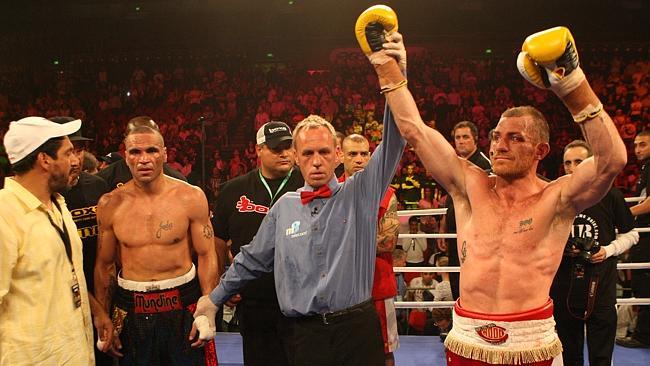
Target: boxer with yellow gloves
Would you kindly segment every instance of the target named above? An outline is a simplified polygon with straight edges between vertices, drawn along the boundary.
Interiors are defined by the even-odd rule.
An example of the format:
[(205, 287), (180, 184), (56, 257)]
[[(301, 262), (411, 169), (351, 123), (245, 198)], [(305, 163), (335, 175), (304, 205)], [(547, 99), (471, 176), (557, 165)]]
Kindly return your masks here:
[[(573, 172), (549, 183), (536, 177), (537, 164), (550, 152), (548, 123), (538, 110), (529, 106), (510, 108), (503, 113), (494, 132), (490, 148), (494, 175), (489, 176), (484, 171), (456, 155), (453, 148), (440, 133), (424, 125), (405, 79), (399, 77), (399, 63), (405, 63), (405, 52), (401, 37), (384, 25), (383, 32), (366, 26), (365, 39), (357, 29), (357, 38), (377, 72), (380, 84), (401, 133), (414, 148), (427, 170), (451, 195), (456, 205), (458, 248), (461, 265), (460, 298), (454, 308), (453, 328), (446, 339), (447, 365), (560, 365), (562, 346), (554, 330), (553, 305), (549, 298), (549, 291), (576, 214), (595, 204), (605, 195), (614, 179), (626, 163), (626, 149), (613, 123), (589, 85), (579, 65), (575, 44), (568, 29), (559, 27), (531, 35), (525, 40), (517, 64), (522, 75), (536, 86), (550, 89), (562, 100), (592, 146), (594, 155), (580, 164)], [(374, 46), (378, 42), (383, 43), (382, 50), (377, 47), (364, 48), (364, 42)], [(376, 22), (383, 25), (387, 16), (380, 16)]]

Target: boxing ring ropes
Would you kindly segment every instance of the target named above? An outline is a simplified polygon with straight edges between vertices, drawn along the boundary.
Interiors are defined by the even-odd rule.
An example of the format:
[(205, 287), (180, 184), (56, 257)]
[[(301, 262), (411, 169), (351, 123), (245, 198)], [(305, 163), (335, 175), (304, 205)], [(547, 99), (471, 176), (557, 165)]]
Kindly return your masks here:
[[(395, 301), (395, 308), (409, 309), (416, 308), (450, 308), (454, 306), (455, 301), (423, 301), (419, 302), (411, 301)], [(394, 272), (460, 272), (460, 267), (456, 266), (438, 267), (432, 265), (427, 267), (394, 267)], [(423, 216), (442, 215), (446, 213), (447, 209), (444, 208), (440, 209), (401, 210), (396, 212), (398, 216)], [(420, 234), (403, 234), (399, 233), (398, 240), (414, 238), (435, 238), (454, 239), (458, 236), (454, 233)], [(617, 298), (617, 305), (650, 305), (650, 298)], [(617, 270), (623, 270), (628, 269), (633, 270), (650, 268), (650, 263), (617, 263)], [(627, 203), (642, 201), (645, 197), (631, 197), (625, 199)], [(636, 228), (632, 230), (642, 233), (650, 232), (650, 227), (645, 228)]]

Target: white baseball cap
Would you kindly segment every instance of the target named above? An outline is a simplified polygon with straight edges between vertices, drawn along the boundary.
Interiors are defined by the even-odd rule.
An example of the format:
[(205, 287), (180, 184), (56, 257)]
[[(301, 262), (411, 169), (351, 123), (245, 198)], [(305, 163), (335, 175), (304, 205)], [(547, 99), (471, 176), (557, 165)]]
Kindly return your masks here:
[(66, 123), (57, 123), (41, 117), (27, 117), (10, 123), (8, 132), (4, 135), (4, 146), (9, 159), (10, 163), (14, 164), (20, 161), (38, 148), (51, 138), (60, 137), (70, 135), (78, 131), (81, 126), (81, 120), (77, 119)]

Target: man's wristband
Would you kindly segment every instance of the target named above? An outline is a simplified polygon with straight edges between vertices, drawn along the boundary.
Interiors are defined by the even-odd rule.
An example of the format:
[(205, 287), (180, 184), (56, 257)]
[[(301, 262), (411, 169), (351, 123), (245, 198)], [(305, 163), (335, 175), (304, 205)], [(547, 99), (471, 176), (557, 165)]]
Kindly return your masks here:
[(380, 89), (382, 94), (385, 94), (391, 92), (407, 85), (407, 81), (405, 77), (402, 73), (395, 59), (391, 58), (391, 59), (384, 63), (379, 65), (372, 65), (375, 67), (377, 74), (379, 78)]
[(573, 115), (574, 122), (579, 123), (583, 123), (588, 120), (590, 120), (596, 117), (603, 111), (603, 107), (602, 103), (599, 102), (597, 106), (594, 108), (591, 104), (577, 115)]
[(386, 94), (388, 93), (396, 90), (407, 85), (407, 80), (404, 80), (402, 81), (396, 85), (391, 87), (382, 88), (380, 92), (382, 94)]

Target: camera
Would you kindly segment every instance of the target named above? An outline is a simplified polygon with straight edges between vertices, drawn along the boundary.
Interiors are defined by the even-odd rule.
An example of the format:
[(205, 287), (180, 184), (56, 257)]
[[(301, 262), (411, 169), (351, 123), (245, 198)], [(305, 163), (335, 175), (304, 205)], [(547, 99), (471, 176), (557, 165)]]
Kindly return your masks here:
[(564, 254), (573, 257), (578, 257), (582, 258), (585, 262), (591, 262), (592, 256), (599, 252), (600, 246), (598, 242), (593, 238), (574, 237), (570, 237), (567, 242), (565, 247)]

